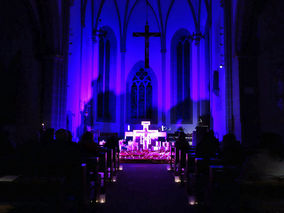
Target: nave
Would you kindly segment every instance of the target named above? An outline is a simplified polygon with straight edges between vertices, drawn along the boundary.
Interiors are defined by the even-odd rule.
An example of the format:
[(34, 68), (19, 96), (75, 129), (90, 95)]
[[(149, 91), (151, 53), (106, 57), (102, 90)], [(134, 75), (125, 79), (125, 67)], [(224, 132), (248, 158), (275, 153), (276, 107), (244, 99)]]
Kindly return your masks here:
[(107, 199), (105, 204), (98, 206), (98, 212), (106, 213), (115, 212), (133, 213), (140, 212), (189, 212), (190, 208), (188, 204), (187, 196), (185, 188), (174, 182), (174, 176), (167, 170), (168, 164), (131, 164), (123, 164), (123, 171), (118, 175), (117, 180), (118, 182), (109, 187), (106, 194)]
[[(232, 156), (237, 153), (237, 143), (231, 151), (214, 152), (211, 140), (205, 140), (206, 146), (183, 146), (179, 140), (171, 148), (171, 159), (169, 164), (120, 163), (119, 152), (116, 145), (117, 141), (110, 138), (104, 146), (97, 146), (93, 141), (93, 136), (90, 132), (86, 132), (78, 144), (68, 141), (64, 130), (57, 130), (56, 139), (47, 143), (43, 140), (41, 144), (31, 143), (17, 149), (8, 151), (6, 146), (6, 155), (2, 154), (0, 162), (0, 213), (20, 213), (24, 212), (43, 213), (58, 212), (79, 213), (148, 212), (160, 212), (219, 213), (226, 212), (235, 213), (239, 212), (274, 213), (284, 213), (283, 194), (283, 161), (275, 160), (266, 155), (264, 146), (255, 154), (250, 153), (247, 159), (254, 163), (254, 167), (246, 162), (241, 166), (244, 171), (240, 172), (239, 159), (240, 154)], [(277, 144), (281, 141), (274, 135), (270, 134), (262, 136), (269, 141), (269, 151), (276, 150), (270, 144)], [(261, 154), (267, 160), (266, 165), (258, 158)]]

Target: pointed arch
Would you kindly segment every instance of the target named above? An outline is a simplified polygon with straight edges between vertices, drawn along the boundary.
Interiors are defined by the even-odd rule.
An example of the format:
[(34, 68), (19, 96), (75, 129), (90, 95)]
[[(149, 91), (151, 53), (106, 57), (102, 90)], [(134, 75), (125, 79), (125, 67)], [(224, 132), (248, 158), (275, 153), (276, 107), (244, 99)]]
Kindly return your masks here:
[(102, 0), (100, 4), (99, 9), (97, 13), (96, 22), (95, 20), (95, 25), (94, 29), (96, 30), (98, 28), (99, 20), (102, 10), (103, 6), (104, 6), (105, 0)]
[[(159, 20), (159, 19), (154, 9), (151, 4), (147, 1), (147, 4), (150, 8), (155, 18), (156, 22), (158, 26), (159, 32), (163, 32), (161, 30), (161, 26)], [(139, 1), (137, 0), (133, 6), (132, 7), (127, 18), (126, 26), (126, 30), (125, 30), (127, 34), (128, 26), (129, 22), (133, 12)]]
[(176, 0), (172, 0), (170, 4), (169, 8), (167, 12), (165, 23), (165, 34), (166, 32), (168, 19), (172, 8), (175, 1)]
[(121, 18), (119, 10), (118, 4), (116, 0), (113, 0), (114, 2), (117, 14), (119, 24), (120, 36), (120, 40), (122, 37), (122, 27)]
[[(198, 31), (199, 29), (198, 21), (197, 18), (195, 10), (193, 5), (191, 1), (192, 0), (187, 0), (187, 2), (188, 4), (192, 15), (195, 28), (195, 31)], [(167, 12), (165, 23), (165, 34), (167, 31), (167, 26), (168, 20), (170, 16), (170, 14), (172, 10), (172, 8), (174, 4), (177, 1), (173, 0), (172, 0), (170, 4), (169, 8)]]
[(191, 1), (192, 0), (187, 0), (188, 3), (192, 13), (194, 21), (195, 27), (195, 29), (198, 33), (199, 31), (199, 25), (196, 14), (194, 7)]

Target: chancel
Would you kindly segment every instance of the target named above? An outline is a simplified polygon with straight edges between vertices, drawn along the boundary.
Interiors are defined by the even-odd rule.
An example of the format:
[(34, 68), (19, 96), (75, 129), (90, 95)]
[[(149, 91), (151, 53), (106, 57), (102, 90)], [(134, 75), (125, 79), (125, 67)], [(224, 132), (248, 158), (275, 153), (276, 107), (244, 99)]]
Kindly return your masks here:
[(278, 0), (66, 0), (3, 0), (0, 7), (0, 69), (1, 73), (0, 148), (0, 212), (109, 212), (224, 212), (284, 212), (283, 204), (284, 150), (283, 142), (284, 134), (284, 41), (283, 13), (284, 1)]

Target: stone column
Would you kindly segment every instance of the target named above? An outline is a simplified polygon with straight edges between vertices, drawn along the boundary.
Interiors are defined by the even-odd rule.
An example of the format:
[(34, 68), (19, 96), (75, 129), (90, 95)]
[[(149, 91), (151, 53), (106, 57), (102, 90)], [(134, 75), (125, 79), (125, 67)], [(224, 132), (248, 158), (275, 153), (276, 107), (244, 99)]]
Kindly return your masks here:
[(43, 76), (42, 95), (43, 93), (42, 122), (46, 122), (48, 127), (51, 127), (56, 129), (61, 128), (65, 128), (66, 112), (65, 105), (66, 107), (66, 77), (64, 67), (64, 63), (63, 56), (57, 55), (49, 55), (43, 57), (44, 71)]
[(206, 65), (206, 54), (205, 39), (202, 38), (199, 42), (199, 84), (200, 86), (199, 87), (200, 93), (199, 91), (200, 97), (200, 115), (205, 115), (210, 113), (209, 94), (209, 71), (207, 66)]
[(92, 128), (95, 129), (95, 122), (97, 122), (97, 100), (98, 92), (97, 85), (98, 67), (98, 62), (97, 64), (99, 53), (98, 55), (99, 50), (98, 43), (95, 36), (93, 38), (93, 43), (92, 41), (93, 48), (92, 52), (93, 56), (92, 69), (93, 74), (92, 77), (92, 88), (93, 106), (93, 121)]
[(126, 112), (126, 93), (127, 91), (125, 79), (126, 79), (125, 74), (125, 57), (126, 51), (127, 50), (123, 49), (121, 51), (121, 79), (120, 104), (120, 133), (124, 135), (125, 128)]
[(192, 53), (191, 62), (191, 75), (192, 81), (191, 79), (192, 85), (191, 84), (192, 92), (191, 90), (194, 107), (195, 111), (194, 109), (194, 115), (196, 115), (198, 120), (200, 113), (200, 85), (199, 60), (199, 43), (195, 41), (193, 41), (191, 47), (191, 55)]
[(226, 122), (227, 130), (230, 134), (234, 132), (234, 127), (233, 106), (233, 91), (232, 86), (233, 88), (232, 73), (232, 34), (231, 29), (232, 31), (231, 20), (231, 1), (224, 1), (224, 26), (225, 32), (224, 30), (225, 36), (225, 68), (226, 72), (225, 76), (226, 82)]
[(161, 66), (162, 70), (161, 68), (162, 74), (162, 119), (161, 121), (164, 126), (166, 123), (166, 50), (164, 47), (162, 50), (161, 48), (161, 53), (162, 61)]

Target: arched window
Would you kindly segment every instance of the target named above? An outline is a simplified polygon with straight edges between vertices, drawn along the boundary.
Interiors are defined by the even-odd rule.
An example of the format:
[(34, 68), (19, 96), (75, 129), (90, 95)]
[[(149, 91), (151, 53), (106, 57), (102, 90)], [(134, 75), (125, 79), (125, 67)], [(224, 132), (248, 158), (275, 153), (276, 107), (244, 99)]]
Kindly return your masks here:
[(171, 112), (171, 123), (181, 122), (187, 124), (192, 124), (193, 118), (193, 111), (192, 102), (190, 94), (190, 80), (191, 82), (190, 76), (191, 68), (190, 64), (191, 58), (190, 42), (191, 42), (189, 34), (187, 31), (182, 30), (177, 32), (172, 41), (172, 50), (171, 48), (172, 54), (172, 87), (173, 85), (172, 91), (173, 101), (173, 106)]
[(131, 120), (134, 121), (139, 121), (142, 119), (151, 119), (152, 117), (152, 84), (151, 79), (148, 73), (142, 68), (135, 74), (135, 75), (132, 80), (130, 99), (131, 103)]
[(112, 96), (114, 96), (110, 90), (110, 73), (111, 61), (115, 59), (111, 58), (114, 56), (111, 53), (115, 47), (114, 46), (116, 45), (111, 42), (111, 40), (112, 32), (108, 32), (107, 29), (105, 34), (100, 35), (99, 40), (99, 69), (97, 93), (97, 121), (102, 122), (114, 122), (115, 118), (115, 107), (112, 106), (115, 105), (115, 97)]

